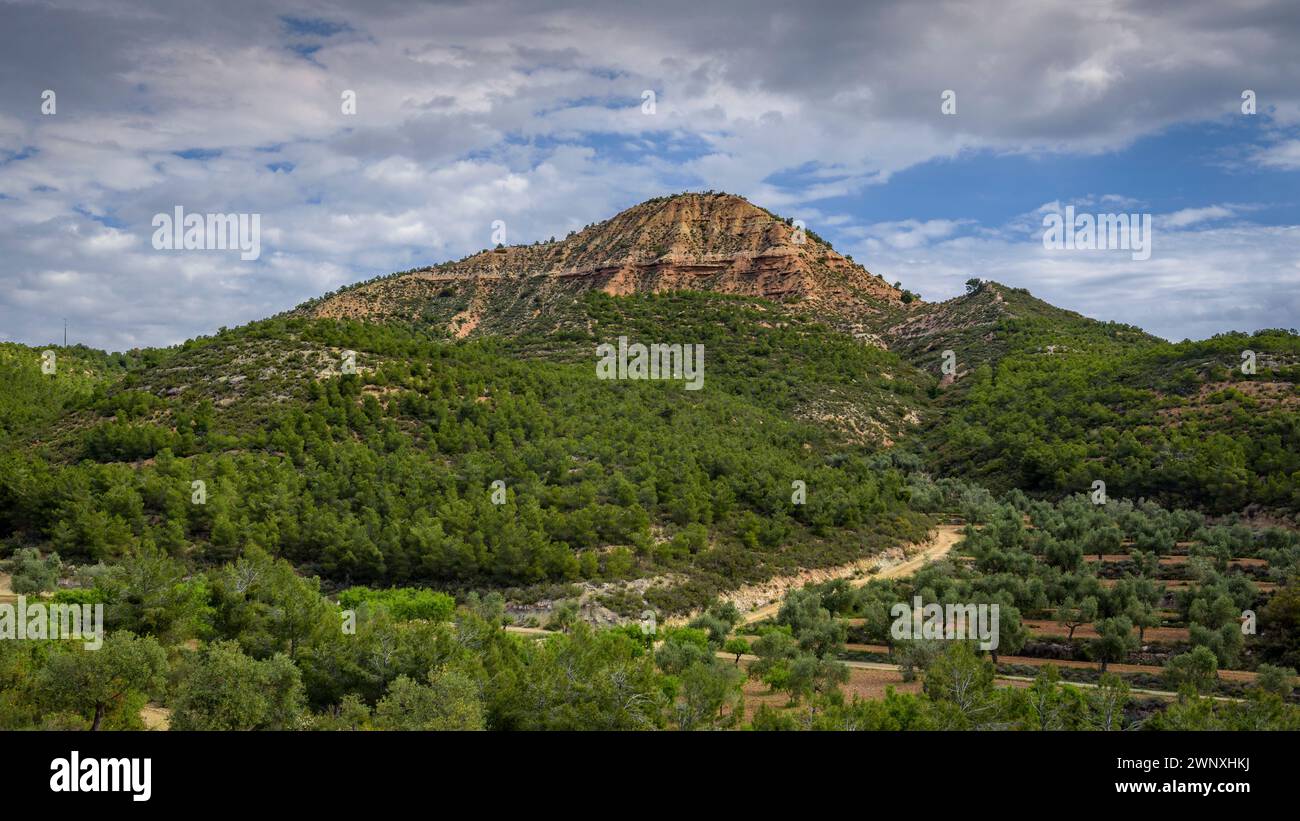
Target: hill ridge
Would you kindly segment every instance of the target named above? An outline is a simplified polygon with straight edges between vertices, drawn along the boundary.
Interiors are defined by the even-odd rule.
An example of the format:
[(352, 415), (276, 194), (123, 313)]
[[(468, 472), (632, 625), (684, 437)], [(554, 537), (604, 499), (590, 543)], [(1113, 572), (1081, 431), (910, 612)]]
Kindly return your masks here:
[(612, 295), (697, 290), (799, 303), (843, 322), (877, 315), (904, 306), (904, 293), (837, 251), (813, 231), (781, 218), (737, 195), (708, 192), (680, 194), (648, 200), (559, 240), (484, 250), (455, 261), (370, 280), (297, 306), (291, 314), (310, 317), (417, 321), (444, 325), (452, 336), (463, 337), (474, 333), (515, 331), (550, 319), (562, 325), (565, 303), (582, 292), (596, 290)]

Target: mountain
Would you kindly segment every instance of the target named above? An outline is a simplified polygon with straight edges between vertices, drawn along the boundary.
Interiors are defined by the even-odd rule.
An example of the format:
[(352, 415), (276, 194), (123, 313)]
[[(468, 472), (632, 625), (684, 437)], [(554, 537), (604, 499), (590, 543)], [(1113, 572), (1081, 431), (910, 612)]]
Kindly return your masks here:
[(439, 325), (454, 337), (570, 326), (576, 321), (569, 310), (579, 295), (593, 290), (616, 296), (688, 290), (758, 297), (794, 305), (847, 325), (903, 305), (904, 294), (832, 248), (817, 235), (731, 194), (689, 193), (649, 200), (560, 240), (486, 250), (457, 261), (365, 282), (300, 306), (293, 314), (315, 318), (345, 318), (372, 321), (398, 320)]
[[(1095, 321), (1037, 300), (1024, 290), (986, 282), (967, 295), (923, 308), (903, 322), (880, 331), (892, 349), (919, 367), (934, 370), (944, 349), (955, 353), (956, 374), (940, 381), (942, 392), (930, 415), (934, 422), (923, 434), (932, 467), (941, 473), (962, 476), (998, 491), (1020, 490), (1039, 496), (1057, 497), (1104, 483), (1111, 494), (1224, 514), (1251, 507), (1296, 514), (1300, 509), (1300, 335), (1282, 330), (1222, 334), (1201, 342), (1168, 343), (1131, 326)], [(1254, 368), (1242, 367), (1248, 351)]]
[(289, 314), (296, 317), (409, 323), (441, 330), (454, 338), (556, 331), (580, 326), (585, 320), (575, 308), (587, 292), (624, 296), (692, 291), (762, 298), (899, 353), (924, 370), (932, 370), (942, 350), (955, 350), (961, 372), (997, 359), (1019, 346), (1142, 345), (1160, 341), (1134, 327), (1097, 321), (1033, 298), (1027, 291), (988, 281), (968, 294), (932, 305), (893, 285), (836, 251), (818, 235), (732, 194), (686, 193), (649, 200), (560, 240), (486, 250), (457, 261), (369, 280), (305, 303)]
[(1032, 296), (1027, 289), (1009, 287), (993, 281), (971, 282), (968, 293), (940, 303), (918, 303), (903, 315), (883, 313), (872, 328), (890, 349), (900, 353), (922, 369), (937, 368), (944, 350), (954, 351), (958, 377), (984, 364), (994, 363), (1014, 352), (1028, 351), (1049, 354), (1068, 351), (1116, 352), (1159, 344), (1161, 340), (1133, 326), (1100, 321), (1052, 305)]
[[(739, 697), (743, 673), (715, 654), (738, 608), (783, 597), (777, 633), (744, 623), (772, 683), (824, 668), (848, 646), (887, 642), (896, 601), (996, 601), (1006, 653), (1060, 659), (1061, 638), (1039, 631), (1095, 602), (1094, 630), (1131, 613), (1151, 641), (1111, 659), (1152, 664), (1194, 645), (1233, 671), (1267, 660), (1294, 664), (1294, 570), (1300, 562), (1300, 336), (1280, 329), (1170, 345), (1133, 327), (1096, 321), (996, 282), (972, 282), (968, 294), (931, 305), (889, 286), (815, 237), (733, 196), (687, 195), (648, 202), (559, 242), (485, 252), (455, 263), (370, 281), (273, 317), (166, 348), (121, 355), (54, 346), (55, 372), (41, 371), (45, 349), (0, 343), (0, 583), (61, 602), (104, 604), (108, 654), (142, 641), (177, 663), (159, 700), (174, 709), (172, 727), (197, 727), (220, 682), (291, 682), (324, 726), (350, 726), (422, 679), (432, 699), (452, 659), (465, 692), (491, 708), (483, 727), (532, 728), (538, 714), (572, 716), (572, 709), (538, 711), (539, 695), (564, 705), (613, 682), (582, 724), (607, 729), (632, 680), (658, 695), (698, 686), (698, 664), (724, 672)], [(65, 654), (37, 642), (0, 642), (0, 727), (65, 726), (29, 682), (66, 679)], [(621, 342), (702, 346), (702, 380), (601, 378), (600, 346)], [(921, 545), (938, 557), (961, 536), (958, 556), (936, 559), (907, 580), (875, 571)], [(585, 622), (540, 642), (499, 629), (504, 619), (527, 628)], [(643, 635), (647, 610), (669, 626), (704, 612), (693, 628)], [(1238, 613), (1260, 612), (1262, 636), (1243, 638)], [(143, 695), (103, 725), (133, 727)], [(1181, 636), (1174, 645), (1154, 642), (1155, 629)], [(1111, 502), (1087, 495), (1101, 481)], [(358, 629), (340, 632), (340, 609)]]
[[(1130, 326), (1097, 322), (996, 282), (974, 283), (966, 295), (932, 305), (890, 286), (815, 236), (735, 196), (692, 193), (649, 201), (559, 241), (487, 251), (456, 262), (364, 282), (266, 320), (128, 357), (57, 347), (66, 368), (41, 376), (39, 349), (8, 346), (0, 359), (19, 391), (0, 407), (0, 532), (10, 545), (35, 547), (80, 563), (112, 562), (146, 547), (195, 565), (221, 564), (256, 547), (336, 584), (427, 584), (450, 590), (505, 589), (515, 602), (582, 594), (617, 614), (686, 611), (740, 585), (847, 562), (924, 534), (937, 514), (986, 504), (989, 488), (1055, 500), (1106, 481), (1111, 494), (1226, 513), (1254, 506), (1292, 517), (1300, 504), (1300, 336), (1284, 331), (1224, 335), (1205, 342), (1169, 344)], [(704, 346), (703, 390), (688, 390), (677, 380), (601, 379), (596, 351), (619, 340)], [(1238, 367), (1246, 349), (1258, 353), (1255, 373)], [(955, 374), (940, 371), (943, 352), (954, 352)], [(192, 502), (194, 482), (204, 483), (204, 502)]]
[[(555, 337), (477, 338), (452, 342), (400, 325), (283, 316), (186, 343), (162, 360), (130, 370), (0, 455), (0, 529), (19, 544), (38, 546), (76, 563), (114, 562), (144, 544), (196, 564), (221, 563), (259, 547), (335, 584), (431, 584), (452, 590), (515, 587), (514, 597), (555, 596), (563, 585), (582, 584), (609, 609), (628, 616), (650, 604), (669, 613), (700, 606), (725, 589), (810, 567), (840, 564), (923, 535), (931, 518), (909, 502), (909, 468), (879, 450), (916, 423), (908, 418), (927, 381), (892, 354), (799, 316), (779, 317), (770, 303), (751, 298), (678, 292), (617, 298), (593, 292), (576, 303), (592, 330)], [(598, 379), (593, 363), (595, 344), (622, 334), (643, 338), (700, 340), (707, 352), (704, 390), (689, 391), (679, 382)], [(342, 351), (356, 351), (356, 374), (340, 374)], [(791, 503), (796, 481), (812, 488), (805, 505)], [(205, 502), (192, 504), (193, 482), (204, 482)]]

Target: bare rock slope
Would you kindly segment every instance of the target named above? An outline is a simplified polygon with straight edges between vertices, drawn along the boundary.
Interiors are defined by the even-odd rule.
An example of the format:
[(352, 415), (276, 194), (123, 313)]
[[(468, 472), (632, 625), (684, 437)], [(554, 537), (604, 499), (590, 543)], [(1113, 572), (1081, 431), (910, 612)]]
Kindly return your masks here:
[(566, 308), (585, 291), (598, 290), (613, 295), (689, 290), (762, 297), (793, 304), (847, 327), (877, 323), (883, 315), (903, 308), (901, 292), (834, 250), (811, 231), (805, 231), (738, 196), (723, 194), (684, 194), (650, 200), (558, 241), (486, 250), (458, 261), (366, 282), (300, 306), (295, 312), (306, 316), (378, 320), (426, 321), (445, 326), (453, 336), (517, 331), (534, 325), (562, 325)]

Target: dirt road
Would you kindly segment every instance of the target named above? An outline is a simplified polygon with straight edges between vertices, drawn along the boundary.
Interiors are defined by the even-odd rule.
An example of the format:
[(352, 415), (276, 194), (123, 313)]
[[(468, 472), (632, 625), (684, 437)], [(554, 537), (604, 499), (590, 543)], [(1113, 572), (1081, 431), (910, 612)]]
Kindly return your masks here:
[[(868, 560), (865, 567), (863, 561), (828, 569), (821, 581), (828, 581), (838, 578), (847, 578), (861, 573), (872, 565), (879, 569), (874, 573), (853, 578), (851, 584), (855, 587), (860, 586), (873, 579), (903, 578), (911, 575), (924, 566), (945, 556), (962, 540), (965, 525), (938, 525), (931, 533), (928, 541), (911, 547), (922, 547), (920, 552), (902, 561), (882, 566), (879, 561)], [(786, 586), (779, 584), (782, 579), (775, 580), (782, 591), (774, 600), (743, 615), (741, 627), (777, 615), (785, 592), (802, 586), (802, 580)], [(794, 581), (802, 577), (783, 577)]]
[(535, 637), (544, 637), (555, 633), (553, 631), (542, 628), (528, 627), (512, 625), (507, 625), (503, 628), (508, 632)]
[[(999, 655), (999, 663), (1041, 667), (1051, 665), (1080, 669), (1098, 669), (1098, 662), (1067, 659), (1057, 659), (1008, 655)], [(1164, 673), (1164, 667), (1119, 663), (1110, 663), (1107, 670), (1118, 674), (1131, 673), (1159, 676)], [(1257, 678), (1257, 674), (1249, 671), (1224, 669), (1217, 671), (1217, 676), (1220, 680), (1253, 683)], [(847, 643), (845, 647), (845, 651), (888, 654), (889, 650), (884, 645)]]
[[(901, 671), (901, 666), (888, 663), (853, 661), (841, 660), (840, 663), (852, 670), (890, 671), (897, 672)], [(1024, 686), (1034, 681), (1033, 677), (997, 674), (995, 680), (1005, 686)], [(1173, 692), (1140, 688), (1130, 688), (1129, 692), (1133, 695), (1146, 695), (1171, 700), (1178, 698), (1178, 694)], [(1087, 689), (1096, 689), (1098, 684), (1083, 682), (1065, 682), (1072, 686)], [(1225, 696), (1211, 696), (1211, 700), (1227, 702), (1240, 702), (1244, 699)], [(757, 656), (746, 654), (740, 657), (741, 661), (747, 664), (758, 660)], [(734, 661), (736, 655), (723, 652), (718, 652), (719, 657)]]
[[(841, 578), (849, 578), (854, 587), (860, 586), (873, 579), (903, 578), (911, 575), (924, 566), (945, 556), (962, 540), (965, 525), (944, 524), (934, 527), (926, 541), (907, 545), (903, 551), (920, 550), (900, 561), (874, 556), (841, 566), (813, 569), (789, 576), (777, 577), (757, 585), (747, 585), (724, 594), (723, 598), (734, 602), (743, 609), (748, 601), (757, 600), (763, 602), (744, 613), (738, 628), (776, 615), (786, 592), (803, 587), (806, 583), (821, 583)], [(509, 632), (543, 637), (551, 632), (545, 629), (508, 626)], [(662, 626), (683, 626), (699, 613), (669, 618)]]

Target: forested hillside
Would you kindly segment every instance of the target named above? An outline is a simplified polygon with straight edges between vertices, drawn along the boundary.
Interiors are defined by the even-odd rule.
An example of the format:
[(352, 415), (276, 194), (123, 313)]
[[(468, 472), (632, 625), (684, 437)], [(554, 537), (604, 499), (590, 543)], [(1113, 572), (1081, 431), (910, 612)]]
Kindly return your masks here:
[(953, 351), (958, 377), (984, 364), (990, 364), (1014, 354), (1085, 351), (1097, 354), (1121, 354), (1158, 344), (1162, 341), (1133, 326), (1096, 320), (1052, 305), (1033, 296), (1027, 289), (1009, 287), (996, 282), (970, 279), (964, 295), (939, 303), (922, 303), (886, 312), (873, 321), (873, 327), (891, 349), (925, 370), (938, 371), (944, 350)]
[(98, 390), (106, 390), (130, 368), (142, 366), (145, 362), (158, 361), (164, 354), (155, 351), (127, 354), (109, 354), (82, 346), (37, 348), (11, 343), (0, 343), (0, 384), (5, 388), (0, 394), (0, 443), (13, 436), (42, 431), (57, 420), (63, 412), (86, 402)]
[[(924, 534), (928, 518), (907, 507), (907, 476), (882, 444), (906, 431), (924, 381), (893, 355), (801, 318), (772, 319), (770, 307), (752, 300), (682, 294), (617, 300), (593, 294), (585, 302), (592, 330), (586, 334), (453, 343), (394, 326), (278, 318), (181, 347), (160, 366), (132, 372), (108, 391), (84, 397), (49, 436), (7, 453), (0, 487), (11, 544), (34, 544), (77, 562), (114, 561), (146, 545), (194, 561), (229, 561), (254, 545), (337, 582), (508, 585), (662, 577), (648, 597), (669, 610), (701, 604), (722, 589), (797, 568), (832, 564)], [(596, 343), (619, 337), (691, 340), (705, 344), (707, 391), (686, 391), (680, 382), (599, 381), (590, 355)], [(337, 373), (344, 350), (356, 351), (356, 375)], [(807, 504), (792, 504), (796, 480), (808, 487)], [(194, 481), (205, 483), (205, 502), (192, 503)]]
[[(969, 476), (997, 489), (1052, 495), (1088, 489), (1095, 480), (1104, 481), (1111, 494), (1224, 513), (1252, 506), (1293, 513), (1300, 510), (1300, 337), (1286, 331), (1263, 331), (1252, 335), (1224, 334), (1202, 342), (1162, 343), (1132, 348), (1024, 345), (974, 369), (943, 404), (942, 419), (927, 437), (938, 470)], [(1256, 353), (1255, 373), (1242, 373), (1242, 352)], [(1006, 335), (1024, 333), (1024, 325), (1012, 324)]]
[[(722, 194), (657, 199), (560, 241), (485, 253), (448, 266), (374, 280), (275, 317), (167, 348), (118, 354), (56, 347), (53, 372), (42, 372), (42, 348), (0, 344), (0, 603), (27, 594), (57, 603), (105, 604), (111, 633), (102, 651), (84, 652), (57, 642), (0, 642), (0, 727), (138, 727), (146, 700), (167, 705), (176, 728), (278, 728), (1035, 727), (1034, 704), (992, 683), (1047, 660), (1172, 666), (1169, 696), (1198, 669), (1198, 688), (1173, 708), (1130, 699), (1125, 683), (1071, 671), (1075, 683), (1105, 691), (1085, 696), (1044, 672), (1038, 694), (1071, 703), (1073, 726), (1298, 726), (1287, 669), (1297, 664), (1297, 515), (1300, 511), (1300, 336), (1281, 329), (1170, 344), (1130, 326), (1095, 321), (995, 283), (972, 280), (967, 295), (932, 305), (890, 286), (788, 221)], [(882, 609), (906, 595), (933, 601), (980, 598), (1006, 607), (1007, 649), (1038, 652), (1015, 661), (891, 645)], [(600, 345), (698, 345), (702, 380), (601, 378)], [(854, 701), (853, 659), (925, 669), (926, 689)], [(869, 575), (960, 529), (963, 555), (920, 571), (909, 583)], [(945, 675), (978, 676), (992, 721), (974, 720), (939, 684)], [(102, 663), (131, 680), (94, 699), (58, 684), (103, 676)], [(733, 599), (773, 602), (786, 593), (781, 615), (751, 627)], [(1030, 617), (1070, 630), (1065, 643), (1031, 636)], [(1260, 639), (1241, 639), (1246, 610), (1264, 614)], [(1239, 709), (1195, 700), (1203, 693), (1253, 700)], [(1207, 685), (1209, 663), (1249, 679)], [(638, 628), (647, 615), (674, 625), (655, 639)], [(1098, 635), (1085, 651), (1074, 636), (1081, 624)], [(1105, 482), (1105, 507), (1079, 496)], [(359, 620), (345, 639), (336, 627), (346, 613)], [(1133, 683), (1163, 687), (1147, 669)]]

